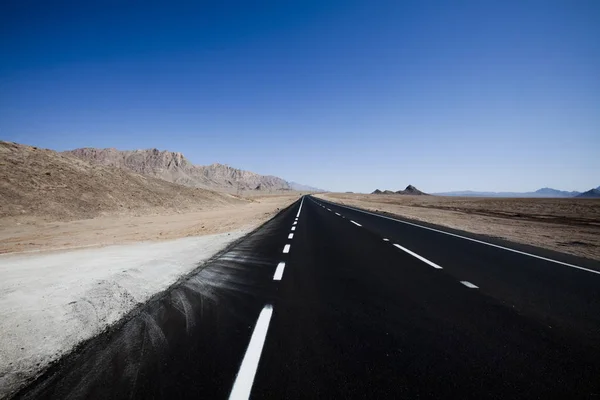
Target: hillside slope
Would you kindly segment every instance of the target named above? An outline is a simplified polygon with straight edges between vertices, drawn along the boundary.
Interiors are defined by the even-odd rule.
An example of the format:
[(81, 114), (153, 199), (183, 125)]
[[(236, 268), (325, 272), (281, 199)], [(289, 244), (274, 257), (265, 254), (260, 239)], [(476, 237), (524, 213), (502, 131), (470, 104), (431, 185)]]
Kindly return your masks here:
[(158, 212), (206, 209), (219, 205), (245, 202), (233, 196), (202, 189), (191, 188), (130, 172), (123, 169), (91, 164), (72, 156), (49, 150), (13, 143), (0, 141), (0, 218), (17, 217), (21, 219), (34, 218), (48, 221), (82, 219), (111, 214), (131, 214), (141, 210)]
[(595, 188), (580, 194), (575, 197), (582, 198), (600, 198), (600, 189)]
[(287, 191), (292, 189), (289, 183), (279, 177), (261, 175), (251, 172), (216, 163), (208, 166), (202, 166), (194, 165), (179, 152), (161, 151), (157, 149), (143, 150), (123, 151), (111, 148), (107, 149), (81, 148), (63, 153), (100, 165), (116, 167), (129, 170), (137, 173), (192, 187), (204, 188), (230, 192), (247, 191)]

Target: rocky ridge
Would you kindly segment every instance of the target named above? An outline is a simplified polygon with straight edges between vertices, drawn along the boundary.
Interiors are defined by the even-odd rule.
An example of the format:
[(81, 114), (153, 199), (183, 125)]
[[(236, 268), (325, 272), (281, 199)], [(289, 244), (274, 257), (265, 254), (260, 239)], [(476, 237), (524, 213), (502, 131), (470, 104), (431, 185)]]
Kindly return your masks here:
[[(72, 155), (20, 144), (0, 141), (0, 218), (11, 218), (43, 220), (48, 221), (82, 219), (111, 214), (128, 214), (155, 212), (174, 212), (205, 209), (219, 205), (243, 203), (246, 202), (229, 194), (198, 188), (185, 187), (167, 181), (126, 169), (86, 162)], [(164, 156), (164, 160), (168, 163), (184, 163), (183, 158)], [(151, 165), (144, 165), (141, 171), (155, 168)]]
[(428, 194), (421, 191), (412, 185), (408, 185), (404, 190), (399, 190), (395, 192), (390, 190), (386, 190), (382, 191), (378, 189), (377, 189), (370, 194), (389, 194), (410, 195), (428, 195)]
[(192, 164), (181, 152), (162, 151), (157, 149), (143, 150), (123, 151), (112, 148), (107, 149), (83, 148), (63, 152), (81, 159), (97, 164), (125, 169), (144, 175), (151, 176), (187, 186), (233, 192), (246, 191), (288, 191), (293, 189), (289, 183), (283, 179), (274, 176), (262, 175), (217, 163), (205, 166)]

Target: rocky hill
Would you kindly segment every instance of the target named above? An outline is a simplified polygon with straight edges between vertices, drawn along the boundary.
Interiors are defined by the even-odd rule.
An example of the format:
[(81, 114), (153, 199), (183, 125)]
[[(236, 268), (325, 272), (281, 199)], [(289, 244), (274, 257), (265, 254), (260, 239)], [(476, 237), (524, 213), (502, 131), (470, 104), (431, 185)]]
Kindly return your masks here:
[(411, 185), (408, 185), (404, 190), (400, 190), (395, 192), (390, 190), (386, 190), (382, 191), (378, 189), (377, 189), (370, 194), (390, 194), (411, 195), (429, 195), (419, 190), (415, 187)]
[(415, 187), (411, 185), (409, 185), (403, 190), (401, 190), (396, 192), (397, 194), (408, 195), (427, 195), (427, 193), (425, 193), (419, 190)]
[(590, 190), (580, 194), (575, 197), (579, 198), (600, 198), (600, 189), (596, 188)]
[(81, 148), (63, 153), (100, 165), (116, 167), (132, 171), (141, 174), (192, 187), (204, 188), (230, 192), (249, 191), (283, 191), (294, 190), (286, 180), (273, 176), (266, 176), (220, 164), (214, 164), (206, 166), (194, 165), (179, 152), (161, 151), (157, 149), (145, 150), (121, 151), (113, 148), (109, 149)]
[[(221, 204), (240, 203), (245, 201), (234, 196), (203, 189), (186, 187), (160, 179), (143, 175), (124, 169), (89, 163), (71, 155), (14, 143), (0, 141), (0, 218), (17, 218), (21, 220), (29, 218), (48, 221), (90, 218), (107, 214), (131, 214), (139, 211), (152, 212), (194, 210), (212, 207)], [(184, 164), (184, 158), (163, 156), (166, 164), (173, 163)], [(148, 164), (141, 167), (143, 171), (158, 167)]]

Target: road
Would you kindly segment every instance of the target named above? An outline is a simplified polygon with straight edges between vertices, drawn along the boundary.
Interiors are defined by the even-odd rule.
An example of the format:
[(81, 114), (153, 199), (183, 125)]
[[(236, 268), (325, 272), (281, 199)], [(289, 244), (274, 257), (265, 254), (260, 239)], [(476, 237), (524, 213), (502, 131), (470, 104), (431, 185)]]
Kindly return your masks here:
[(113, 330), (88, 342), (18, 394), (17, 398), (252, 398), (256, 399), (285, 398), (600, 398), (600, 263), (539, 249), (424, 224), (391, 219), (306, 196), (165, 293), (146, 304)]

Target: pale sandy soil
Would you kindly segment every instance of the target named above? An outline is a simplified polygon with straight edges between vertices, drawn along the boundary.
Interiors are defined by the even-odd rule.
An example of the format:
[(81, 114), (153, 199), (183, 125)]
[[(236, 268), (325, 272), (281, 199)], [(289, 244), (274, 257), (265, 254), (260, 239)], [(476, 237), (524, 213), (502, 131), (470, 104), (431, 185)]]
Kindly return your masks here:
[(378, 210), (404, 217), (479, 234), (501, 238), (520, 243), (536, 246), (591, 259), (600, 260), (600, 200), (592, 199), (470, 198), (426, 196), (373, 195), (330, 193), (315, 196), (328, 200), (373, 211)]
[(38, 222), (21, 219), (7, 218), (0, 219), (0, 254), (6, 253), (102, 246), (143, 241), (165, 240), (193, 236), (221, 233), (243, 228), (253, 228), (268, 220), (282, 208), (286, 207), (299, 198), (301, 194), (286, 194), (284, 195), (272, 195), (254, 196), (252, 202), (236, 204), (216, 206), (209, 210), (190, 212), (147, 215), (117, 216), (107, 216), (81, 220), (61, 222)]

